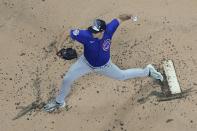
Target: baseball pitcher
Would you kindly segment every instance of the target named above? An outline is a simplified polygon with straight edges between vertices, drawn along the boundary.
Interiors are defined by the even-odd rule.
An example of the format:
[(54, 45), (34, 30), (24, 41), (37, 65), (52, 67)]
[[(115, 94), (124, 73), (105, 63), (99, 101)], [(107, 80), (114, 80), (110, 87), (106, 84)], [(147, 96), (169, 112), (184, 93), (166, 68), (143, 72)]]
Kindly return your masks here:
[(109, 23), (107, 23), (103, 20), (99, 19), (95, 19), (90, 27), (84, 30), (75, 29), (70, 31), (70, 36), (72, 39), (77, 41), (81, 43), (84, 47), (84, 52), (82, 56), (72, 65), (66, 74), (63, 79), (62, 85), (58, 95), (55, 99), (50, 101), (49, 103), (45, 105), (44, 110), (48, 112), (51, 112), (66, 105), (65, 99), (66, 99), (71, 89), (72, 83), (80, 77), (88, 73), (93, 72), (107, 76), (113, 79), (120, 80), (125, 80), (140, 77), (151, 77), (155, 79), (163, 81), (163, 77), (160, 72), (156, 71), (156, 69), (150, 64), (148, 65), (144, 68), (137, 68), (122, 70), (113, 63), (110, 58), (110, 52), (111, 42), (113, 35), (120, 24), (132, 18), (132, 15), (127, 14), (123, 14), (118, 17), (118, 18), (114, 19)]

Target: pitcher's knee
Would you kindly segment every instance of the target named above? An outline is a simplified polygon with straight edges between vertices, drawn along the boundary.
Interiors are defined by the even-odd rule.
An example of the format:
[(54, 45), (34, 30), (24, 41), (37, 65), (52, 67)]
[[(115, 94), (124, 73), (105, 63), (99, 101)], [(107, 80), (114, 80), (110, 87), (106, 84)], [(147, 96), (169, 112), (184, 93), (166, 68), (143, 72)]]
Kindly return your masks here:
[(72, 78), (67, 76), (64, 76), (63, 80), (63, 84), (69, 83), (73, 83), (71, 82), (75, 80), (72, 80)]
[(121, 81), (126, 80), (126, 76), (123, 70), (122, 72), (115, 77), (115, 79), (119, 80), (123, 80)]

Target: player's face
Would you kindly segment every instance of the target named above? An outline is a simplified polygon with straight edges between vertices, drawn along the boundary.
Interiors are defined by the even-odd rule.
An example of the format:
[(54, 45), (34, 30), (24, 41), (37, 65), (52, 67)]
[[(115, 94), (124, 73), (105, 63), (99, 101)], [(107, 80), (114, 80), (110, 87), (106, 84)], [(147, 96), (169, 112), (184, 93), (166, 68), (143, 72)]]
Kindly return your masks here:
[(93, 34), (95, 38), (101, 39), (103, 36), (103, 32), (98, 32), (100, 33)]

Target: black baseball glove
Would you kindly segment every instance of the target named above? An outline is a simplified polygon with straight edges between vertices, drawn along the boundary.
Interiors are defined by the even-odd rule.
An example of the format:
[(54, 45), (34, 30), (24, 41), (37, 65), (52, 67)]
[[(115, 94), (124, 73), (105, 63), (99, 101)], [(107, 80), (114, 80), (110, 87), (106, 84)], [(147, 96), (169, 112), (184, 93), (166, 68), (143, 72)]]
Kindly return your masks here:
[(61, 58), (65, 59), (66, 60), (70, 60), (76, 58), (77, 58), (77, 53), (75, 49), (70, 48), (64, 49), (66, 48), (63, 48), (59, 51), (58, 51), (56, 55), (60, 57)]

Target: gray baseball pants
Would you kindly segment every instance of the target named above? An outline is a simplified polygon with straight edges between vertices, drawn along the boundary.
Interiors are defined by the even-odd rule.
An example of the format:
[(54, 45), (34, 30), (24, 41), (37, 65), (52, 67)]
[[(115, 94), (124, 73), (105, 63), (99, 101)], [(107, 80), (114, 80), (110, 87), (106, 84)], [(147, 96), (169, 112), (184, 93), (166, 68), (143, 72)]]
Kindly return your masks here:
[(145, 77), (149, 75), (149, 70), (148, 68), (140, 69), (142, 68), (137, 68), (122, 70), (114, 64), (113, 64), (110, 59), (109, 62), (103, 66), (99, 67), (92, 67), (88, 62), (84, 56), (83, 54), (71, 67), (66, 74), (63, 79), (63, 81), (59, 94), (56, 98), (56, 101), (59, 103), (63, 103), (68, 95), (71, 89), (71, 87), (74, 81), (78, 79), (80, 77), (91, 72), (95, 72), (114, 79), (119, 80), (123, 80), (140, 77)]

